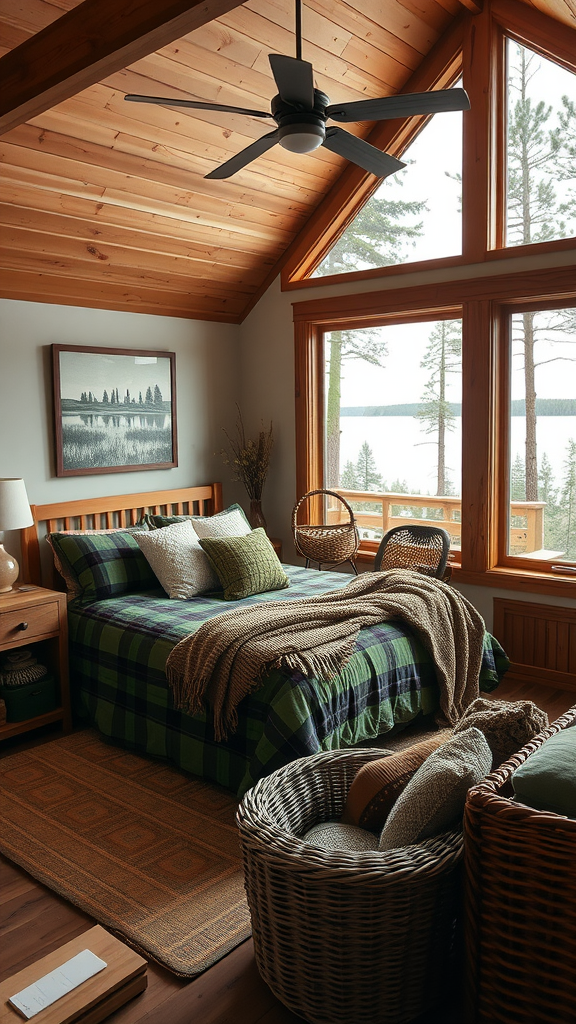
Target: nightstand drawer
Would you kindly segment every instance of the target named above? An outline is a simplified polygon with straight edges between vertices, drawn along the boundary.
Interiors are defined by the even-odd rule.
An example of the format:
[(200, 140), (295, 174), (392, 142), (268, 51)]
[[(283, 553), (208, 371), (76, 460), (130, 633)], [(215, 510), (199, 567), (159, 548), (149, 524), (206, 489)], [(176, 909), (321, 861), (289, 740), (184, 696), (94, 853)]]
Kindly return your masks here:
[(12, 610), (0, 614), (0, 644), (13, 644), (21, 640), (27, 640), (44, 634), (57, 632), (59, 628), (59, 607), (56, 601), (20, 609), (16, 611)]

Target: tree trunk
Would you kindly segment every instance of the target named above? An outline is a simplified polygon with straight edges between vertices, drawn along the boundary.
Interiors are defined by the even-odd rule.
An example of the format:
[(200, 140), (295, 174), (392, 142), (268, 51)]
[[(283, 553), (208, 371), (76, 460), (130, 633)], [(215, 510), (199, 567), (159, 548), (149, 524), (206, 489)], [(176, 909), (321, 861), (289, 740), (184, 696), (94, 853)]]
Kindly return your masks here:
[(445, 405), (446, 379), (446, 324), (443, 322), (441, 330), (441, 353), (439, 379), (439, 404), (438, 427), (438, 449), (437, 472), (437, 495), (440, 496), (445, 493), (445, 442), (446, 428)]
[(325, 487), (329, 488), (338, 487), (340, 479), (340, 409), (341, 387), (342, 347), (342, 331), (332, 331), (330, 339), (330, 350), (329, 379), (326, 404), (326, 450), (325, 473)]
[(526, 440), (525, 444), (526, 488), (526, 501), (538, 501), (538, 477), (536, 431), (536, 401), (534, 355), (534, 314), (526, 312), (522, 315), (524, 335), (524, 364)]

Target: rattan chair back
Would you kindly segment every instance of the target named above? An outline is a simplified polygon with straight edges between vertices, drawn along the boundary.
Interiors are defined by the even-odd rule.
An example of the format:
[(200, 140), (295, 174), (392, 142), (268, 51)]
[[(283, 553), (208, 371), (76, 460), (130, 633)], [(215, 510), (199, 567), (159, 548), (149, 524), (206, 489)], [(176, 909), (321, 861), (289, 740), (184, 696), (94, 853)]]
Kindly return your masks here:
[(387, 852), (356, 852), (319, 849), (298, 838), (319, 821), (340, 818), (351, 782), (361, 766), (386, 754), (382, 749), (357, 748), (319, 753), (290, 763), (260, 781), (245, 795), (238, 812), (247, 896), (252, 919), (255, 956), (261, 975), (279, 1000), (311, 1024), (397, 1024), (411, 1020), (445, 997), (451, 982), (456, 922), (460, 900), (459, 871), (463, 849), (461, 828), (414, 846)]
[(385, 534), (380, 544), (375, 558), (374, 569), (380, 571), (396, 568), (414, 569), (442, 580), (445, 574), (450, 547), (450, 536), (443, 528), (426, 525), (408, 524), (404, 526), (394, 527)]
[(466, 1021), (470, 1024), (555, 1024), (576, 1020), (576, 820), (553, 813), (537, 810), (514, 801), (511, 778), (515, 770), (552, 735), (576, 724), (576, 705), (468, 793), (465, 811), (465, 868)]
[[(323, 564), (333, 566), (347, 562), (351, 563), (353, 569), (356, 573), (355, 558), (359, 545), (359, 536), (353, 512), (348, 502), (335, 491), (321, 489), (308, 492), (295, 504), (292, 514), (292, 531), (297, 552), (306, 559), (306, 568), (313, 562), (317, 562), (320, 569)], [(343, 506), (346, 514), (346, 520), (332, 524), (303, 524), (298, 522), (299, 512), (306, 501), (317, 495), (330, 496)]]

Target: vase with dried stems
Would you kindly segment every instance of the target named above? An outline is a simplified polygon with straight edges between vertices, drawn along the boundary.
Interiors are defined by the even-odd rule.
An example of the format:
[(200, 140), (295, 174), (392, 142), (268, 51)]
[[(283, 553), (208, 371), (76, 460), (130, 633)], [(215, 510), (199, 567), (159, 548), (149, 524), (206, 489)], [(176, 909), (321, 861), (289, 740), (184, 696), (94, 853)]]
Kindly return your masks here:
[(253, 529), (260, 527), (267, 528), (261, 505), (263, 487), (267, 476), (273, 443), (273, 429), (271, 421), (269, 429), (265, 429), (263, 423), (256, 439), (246, 437), (242, 416), (238, 408), (235, 437), (223, 430), (228, 440), (228, 446), (221, 451), (224, 462), (232, 467), (234, 479), (242, 482), (250, 500), (249, 522)]

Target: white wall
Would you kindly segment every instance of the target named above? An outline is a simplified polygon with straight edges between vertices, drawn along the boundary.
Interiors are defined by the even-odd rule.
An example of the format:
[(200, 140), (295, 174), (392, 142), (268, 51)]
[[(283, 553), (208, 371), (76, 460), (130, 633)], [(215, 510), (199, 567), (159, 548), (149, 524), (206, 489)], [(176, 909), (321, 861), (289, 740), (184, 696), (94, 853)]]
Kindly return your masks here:
[[(239, 327), (232, 325), (150, 315), (0, 299), (0, 477), (23, 477), (32, 504), (177, 487), (223, 479), (225, 500), (234, 501), (238, 495), (219, 454), (223, 440), (222, 427), (231, 428), (235, 420), (239, 373)], [(175, 469), (56, 478), (54, 466), (50, 345), (54, 343), (172, 351), (176, 353), (177, 418), (179, 465)], [(5, 534), (6, 549), (18, 557), (18, 539)]]
[[(271, 535), (282, 538), (284, 561), (297, 561), (291, 533), (291, 512), (297, 498), (295, 472), (295, 408), (293, 303), (346, 294), (388, 290), (440, 282), (448, 278), (452, 280), (507, 273), (512, 274), (548, 266), (566, 266), (574, 263), (574, 251), (568, 251), (541, 257), (531, 256), (462, 267), (405, 274), (398, 278), (389, 277), (350, 284), (324, 285), (281, 292), (279, 277), (271, 286), (241, 326), (241, 403), (247, 427), (257, 429), (259, 417), (272, 418), (277, 442), (273, 453), (270, 475), (264, 491), (263, 506)], [(545, 598), (539, 595), (463, 585), (458, 588), (474, 603), (484, 617), (489, 629), (492, 623), (492, 600), (495, 595), (567, 606), (576, 606), (576, 600)]]

